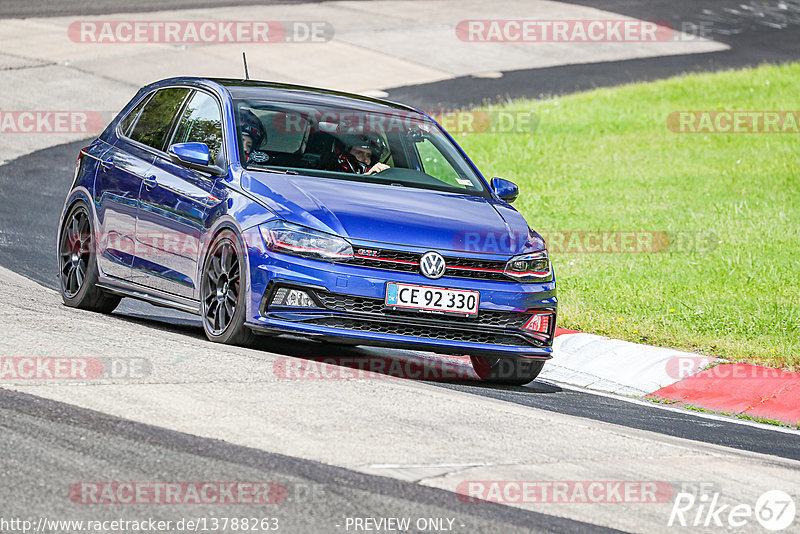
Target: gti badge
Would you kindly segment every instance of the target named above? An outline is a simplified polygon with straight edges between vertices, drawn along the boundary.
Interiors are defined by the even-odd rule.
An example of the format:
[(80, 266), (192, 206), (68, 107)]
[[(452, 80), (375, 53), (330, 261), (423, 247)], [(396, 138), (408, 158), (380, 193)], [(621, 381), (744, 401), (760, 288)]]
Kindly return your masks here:
[(444, 275), (446, 268), (446, 264), (444, 258), (436, 252), (427, 252), (420, 258), (420, 270), (423, 275), (431, 279), (436, 279), (440, 278)]

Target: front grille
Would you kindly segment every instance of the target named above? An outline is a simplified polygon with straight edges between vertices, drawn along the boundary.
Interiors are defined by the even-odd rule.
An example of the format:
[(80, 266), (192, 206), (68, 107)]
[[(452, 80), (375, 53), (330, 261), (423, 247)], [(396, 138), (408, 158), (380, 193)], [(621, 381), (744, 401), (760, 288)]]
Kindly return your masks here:
[[(506, 265), (506, 261), (487, 260), (444, 256), (447, 268), (444, 276), (451, 277), (514, 282), (515, 280), (505, 275), (504, 270)], [(375, 255), (368, 255), (360, 254), (356, 248), (356, 256), (346, 263), (381, 269), (406, 272), (419, 272), (419, 262), (422, 254), (383, 249), (359, 249), (368, 250)]]
[[(321, 292), (314, 293), (326, 308), (337, 311), (352, 313), (361, 313), (389, 317), (408, 318), (410, 313), (419, 318), (420, 314), (416, 312), (407, 312), (385, 309), (383, 300), (371, 298)], [(531, 317), (531, 313), (480, 310), (477, 317), (470, 317), (443, 315), (438, 314), (422, 315), (422, 317), (453, 324), (461, 328), (468, 326), (474, 326), (490, 327), (499, 329), (512, 328), (517, 329), (522, 327)]]
[(371, 258), (356, 257), (347, 261), (348, 264), (352, 264), (364, 266), (372, 268), (382, 269), (407, 272), (419, 272), (419, 265), (418, 261), (415, 263), (403, 263), (384, 261)]
[(482, 344), (530, 347), (531, 343), (521, 336), (512, 335), (500, 333), (471, 330), (443, 328), (418, 324), (380, 321), (368, 319), (339, 317), (325, 317), (305, 321), (309, 323), (334, 328), (385, 334), (390, 334), (439, 340)]

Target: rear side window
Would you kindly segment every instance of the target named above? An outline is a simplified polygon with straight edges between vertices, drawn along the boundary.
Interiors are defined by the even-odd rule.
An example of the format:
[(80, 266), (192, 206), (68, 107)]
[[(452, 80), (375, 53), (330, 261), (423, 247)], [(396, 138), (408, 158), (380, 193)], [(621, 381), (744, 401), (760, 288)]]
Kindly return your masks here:
[(197, 90), (186, 108), (171, 143), (197, 142), (206, 144), (209, 149), (212, 164), (218, 163), (222, 142), (222, 118), (219, 106), (214, 98), (206, 93)]
[(119, 130), (124, 136), (130, 136), (131, 130), (137, 119), (141, 110), (153, 94), (150, 94), (143, 98), (140, 102), (134, 109), (130, 111), (120, 123)]
[(133, 140), (154, 148), (161, 150), (171, 125), (183, 102), (189, 92), (189, 88), (166, 88), (158, 91), (145, 105), (129, 136)]

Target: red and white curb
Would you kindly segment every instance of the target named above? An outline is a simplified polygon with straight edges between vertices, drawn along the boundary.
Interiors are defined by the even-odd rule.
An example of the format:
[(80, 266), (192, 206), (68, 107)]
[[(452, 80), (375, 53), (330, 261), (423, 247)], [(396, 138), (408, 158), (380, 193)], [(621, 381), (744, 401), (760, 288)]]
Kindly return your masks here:
[(729, 363), (720, 359), (666, 348), (647, 346), (558, 328), (553, 346), (553, 359), (549, 360), (540, 375), (542, 379), (603, 392), (662, 400), (679, 405), (688, 405), (717, 412), (775, 420), (791, 425), (800, 425), (800, 373), (740, 363)]

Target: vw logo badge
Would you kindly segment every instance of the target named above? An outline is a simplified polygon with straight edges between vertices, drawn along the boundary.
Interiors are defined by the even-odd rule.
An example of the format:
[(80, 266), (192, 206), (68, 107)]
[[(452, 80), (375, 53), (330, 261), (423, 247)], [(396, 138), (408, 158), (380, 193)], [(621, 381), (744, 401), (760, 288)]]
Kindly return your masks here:
[(427, 252), (420, 258), (420, 270), (423, 275), (431, 279), (436, 279), (440, 278), (444, 275), (446, 268), (446, 264), (444, 258), (436, 252)]

